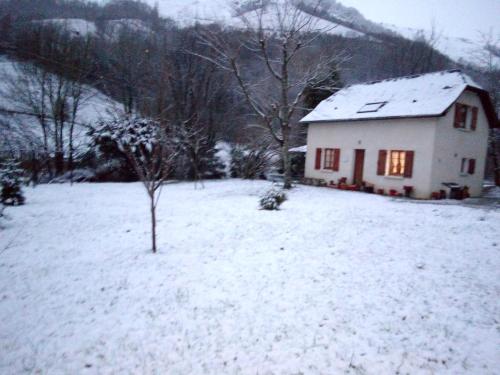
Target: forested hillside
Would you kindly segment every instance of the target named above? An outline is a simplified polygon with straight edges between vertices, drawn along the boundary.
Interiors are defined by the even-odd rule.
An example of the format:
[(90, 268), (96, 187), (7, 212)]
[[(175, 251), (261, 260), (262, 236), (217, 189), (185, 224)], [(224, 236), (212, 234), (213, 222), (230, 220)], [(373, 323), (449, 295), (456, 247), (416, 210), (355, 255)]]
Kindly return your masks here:
[[(134, 176), (124, 176), (126, 161), (112, 145), (94, 144), (89, 136), (86, 147), (80, 145), (76, 153), (72, 138), (76, 122), (84, 124), (89, 133), (96, 118), (83, 113), (84, 91), (94, 90), (109, 103), (108, 112), (136, 113), (165, 122), (177, 124), (180, 154), (174, 169), (177, 178), (191, 178), (201, 170), (206, 177), (219, 175), (214, 169), (220, 169), (216, 146), (222, 142), (243, 145), (264, 155), (272, 155), (277, 147), (252, 109), (233, 74), (214, 63), (218, 52), (207, 42), (206, 35), (215, 35), (227, 45), (244, 44), (251, 36), (244, 26), (253, 11), (272, 2), (240, 1), (231, 14), (231, 23), (214, 23), (208, 18), (187, 24), (183, 19), (162, 18), (158, 8), (137, 0), (115, 0), (103, 2), (76, 0), (6, 0), (0, 3), (0, 51), (4, 59), (15, 66), (15, 75), (26, 77), (14, 84), (10, 70), (11, 84), (3, 84), (3, 98), (10, 97), (8, 105), (0, 106), (3, 155), (30, 155), (29, 169), (36, 163), (37, 175), (53, 177), (75, 168), (101, 169), (101, 179), (128, 179)], [(297, 120), (312, 107), (340, 87), (352, 83), (461, 67), (458, 63), (434, 49), (432, 38), (407, 39), (338, 6), (315, 7), (310, 0), (292, 3), (318, 26), (310, 32), (318, 34), (306, 48), (301, 48), (290, 74), (296, 78), (312, 63), (329, 56), (328, 72), (317, 79), (308, 81), (299, 107), (292, 119), (290, 146), (304, 144), (304, 129), (297, 125)], [(243, 50), (239, 56), (244, 80), (261, 93), (259, 101), (272, 103), (275, 94), (269, 86), (269, 73), (251, 49)], [(498, 70), (463, 67), (478, 80), (490, 84)], [(24, 131), (28, 127), (33, 138), (20, 143), (16, 132), (11, 131), (15, 121)], [(269, 44), (279, 42), (279, 32), (268, 25)], [(13, 111), (25, 112), (21, 123), (13, 118)], [(279, 53), (279, 48), (269, 48), (271, 62)], [(15, 95), (30, 90), (38, 95)], [(272, 18), (270, 6), (264, 19)], [(289, 94), (294, 97), (298, 93), (291, 89)]]

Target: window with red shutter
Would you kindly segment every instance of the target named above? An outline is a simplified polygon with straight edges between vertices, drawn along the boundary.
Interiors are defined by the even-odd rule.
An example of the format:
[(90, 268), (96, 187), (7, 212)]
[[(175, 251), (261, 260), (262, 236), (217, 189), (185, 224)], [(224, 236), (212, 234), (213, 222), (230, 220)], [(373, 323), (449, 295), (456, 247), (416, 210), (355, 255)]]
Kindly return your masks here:
[(377, 175), (381, 176), (385, 175), (386, 164), (387, 154), (387, 150), (379, 150), (378, 160), (377, 167)]
[(473, 107), (472, 110), (471, 128), (471, 130), (475, 131), (477, 127), (478, 113), (478, 109), (477, 107)]
[(333, 170), (335, 171), (339, 171), (340, 157), (340, 149), (334, 149), (334, 161)]
[(468, 173), (472, 175), (475, 173), (475, 159), (469, 159)]
[(461, 167), (461, 173), (463, 174), (467, 173), (467, 160), (469, 159), (465, 158), (462, 158)]
[(405, 161), (404, 170), (403, 174), (405, 178), (411, 178), (413, 173), (414, 156), (415, 152), (413, 151), (406, 151), (405, 156), (406, 156)]
[(406, 153), (405, 151), (397, 150), (392, 150), (390, 151), (389, 168), (389, 175), (394, 176), (403, 176), (405, 171), (406, 157)]
[(334, 149), (328, 148), (324, 150), (324, 156), (323, 169), (326, 169), (334, 171), (339, 171), (339, 167), (340, 149)]
[(456, 103), (455, 110), (454, 127), (457, 128), (462, 128), (462, 129), (466, 128), (466, 124), (467, 116), (468, 106), (460, 103)]
[(334, 161), (334, 149), (326, 148), (324, 154), (324, 158), (323, 169), (327, 169), (331, 170), (333, 169)]
[(321, 162), (322, 150), (321, 148), (317, 148), (316, 151), (315, 168), (317, 170), (321, 169)]
[(461, 174), (464, 175), (468, 174), (472, 175), (475, 173), (475, 169), (476, 161), (475, 159), (466, 158), (462, 158), (461, 167)]

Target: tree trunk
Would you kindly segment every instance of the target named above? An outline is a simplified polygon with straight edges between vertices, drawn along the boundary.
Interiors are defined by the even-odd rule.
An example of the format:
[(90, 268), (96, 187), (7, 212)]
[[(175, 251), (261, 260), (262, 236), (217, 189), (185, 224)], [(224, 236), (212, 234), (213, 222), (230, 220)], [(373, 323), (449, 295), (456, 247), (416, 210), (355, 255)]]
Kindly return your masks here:
[(281, 78), (282, 101), (281, 105), (282, 105), (280, 116), (281, 120), (282, 142), (283, 165), (284, 173), (284, 182), (283, 189), (292, 189), (291, 178), (291, 168), (289, 150), (290, 124), (290, 107), (288, 97), (290, 87), (289, 86), (288, 57), (288, 47), (286, 43), (284, 43), (282, 48), (282, 59), (283, 59), (281, 72), (282, 80)]
[(283, 162), (284, 180), (284, 186), (283, 184), (284, 189), (292, 189), (291, 168), (291, 163), (289, 151), (289, 134), (290, 128), (288, 126), (283, 128), (283, 132), (282, 155)]
[(61, 151), (59, 147), (58, 148), (55, 152), (54, 160), (55, 162), (55, 170), (56, 176), (59, 176), (63, 174), (64, 172), (64, 156), (63, 151)]
[(500, 162), (498, 153), (498, 149), (496, 139), (495, 129), (490, 129), (490, 153), (493, 166), (494, 177), (496, 186), (500, 186)]
[(157, 253), (156, 236), (156, 211), (155, 200), (155, 196), (154, 192), (150, 194), (150, 209), (151, 215), (152, 235), (152, 249), (153, 253)]
[(69, 139), (69, 153), (68, 164), (68, 168), (70, 172), (70, 184), (73, 185), (74, 161), (74, 142), (73, 138), (74, 130), (74, 123), (75, 113), (73, 113), (73, 118), (72, 122), (70, 126)]

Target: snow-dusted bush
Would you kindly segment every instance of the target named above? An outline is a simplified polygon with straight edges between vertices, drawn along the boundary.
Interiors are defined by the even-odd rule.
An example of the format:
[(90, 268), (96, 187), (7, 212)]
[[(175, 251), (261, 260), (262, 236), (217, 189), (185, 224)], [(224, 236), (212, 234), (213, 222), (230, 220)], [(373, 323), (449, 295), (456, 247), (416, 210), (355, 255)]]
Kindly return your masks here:
[(197, 164), (197, 168), (199, 168), (199, 177), (203, 179), (220, 179), (226, 177), (225, 170), (225, 166), (217, 154), (217, 149), (208, 147), (200, 154), (199, 160)]
[(274, 187), (266, 192), (260, 199), (260, 205), (261, 209), (268, 210), (278, 210), (282, 203), (283, 203), (288, 199), (285, 193), (281, 188)]
[(216, 143), (215, 149), (216, 151), (215, 155), (223, 167), (223, 178), (227, 178), (231, 176), (231, 155), (232, 147), (228, 142), (220, 141)]
[(25, 200), (21, 187), (21, 185), (23, 182), (23, 170), (19, 167), (19, 163), (13, 161), (9, 161), (4, 163), (0, 170), (0, 186), (1, 190), (0, 195), (0, 202), (5, 205), (9, 205), (11, 206), (24, 204)]

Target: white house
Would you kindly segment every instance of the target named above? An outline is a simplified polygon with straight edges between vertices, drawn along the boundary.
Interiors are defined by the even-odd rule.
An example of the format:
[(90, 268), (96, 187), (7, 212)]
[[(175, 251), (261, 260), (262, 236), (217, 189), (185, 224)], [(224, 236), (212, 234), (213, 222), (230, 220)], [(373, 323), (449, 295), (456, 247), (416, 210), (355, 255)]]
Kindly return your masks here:
[(309, 114), (300, 121), (308, 126), (305, 178), (323, 180), (328, 184), (344, 179), (350, 184), (360, 186), (373, 186), (376, 191), (404, 193), (411, 190), (412, 197), (427, 199), (434, 193), (450, 193), (450, 187), (467, 187), (471, 196), (481, 196), (487, 151), (489, 127), (498, 127), (498, 122), (489, 94), (459, 70), (453, 70), (353, 85), (343, 89), (322, 102)]

